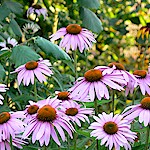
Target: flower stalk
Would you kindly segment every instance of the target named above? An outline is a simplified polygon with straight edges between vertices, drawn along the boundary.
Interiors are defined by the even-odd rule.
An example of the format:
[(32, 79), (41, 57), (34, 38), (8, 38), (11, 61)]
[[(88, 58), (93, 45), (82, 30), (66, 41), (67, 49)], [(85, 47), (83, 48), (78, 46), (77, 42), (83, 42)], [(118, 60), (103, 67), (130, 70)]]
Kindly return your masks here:
[(146, 141), (145, 146), (145, 150), (149, 150), (149, 139), (150, 129), (150, 125), (147, 126)]
[(74, 61), (74, 65), (75, 77), (75, 81), (78, 77), (77, 72), (77, 51), (76, 49), (73, 53)]

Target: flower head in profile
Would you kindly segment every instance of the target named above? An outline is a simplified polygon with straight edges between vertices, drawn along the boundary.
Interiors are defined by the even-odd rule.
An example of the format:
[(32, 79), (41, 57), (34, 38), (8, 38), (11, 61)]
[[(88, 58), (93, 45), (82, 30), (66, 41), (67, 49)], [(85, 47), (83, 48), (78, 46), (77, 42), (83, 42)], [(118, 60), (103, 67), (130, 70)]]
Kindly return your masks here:
[(40, 28), (37, 24), (31, 23), (27, 23), (29, 24), (25, 24), (23, 27), (24, 32), (27, 34), (33, 34), (37, 32)]
[(89, 114), (90, 116), (93, 112), (93, 109), (91, 108), (84, 108), (79, 104), (77, 102), (71, 101), (65, 101), (65, 102), (61, 104), (60, 110), (67, 115), (68, 118), (74, 123), (76, 123), (80, 128), (81, 126), (81, 121), (83, 122), (88, 121), (86, 122), (90, 123), (88, 117)]
[(22, 80), (24, 82), (22, 83), (26, 86), (28, 86), (31, 81), (31, 84), (34, 84), (35, 77), (35, 75), (37, 79), (42, 83), (44, 81), (46, 81), (46, 77), (43, 75), (51, 76), (52, 72), (49, 68), (49, 66), (51, 66), (50, 62), (48, 61), (50, 60), (45, 60), (41, 59), (38, 61), (30, 61), (25, 64), (20, 66), (14, 71), (11, 73), (16, 73), (17, 71), (18, 75), (17, 78), (19, 86), (20, 85)]
[(147, 25), (140, 28), (140, 29), (137, 34), (137, 38), (139, 38), (141, 35), (143, 40), (145, 35), (147, 39), (149, 38), (150, 30), (150, 23), (147, 23)]
[(22, 133), (24, 130), (26, 124), (21, 121), (20, 119), (24, 119), (25, 117), (23, 112), (17, 111), (19, 112), (4, 112), (0, 113), (0, 129), (1, 133), (0, 137), (0, 141), (5, 140), (10, 138), (10, 136), (13, 138), (15, 138), (16, 134)]
[(31, 120), (32, 120), (33, 115), (37, 115), (36, 114), (39, 108), (39, 104), (32, 101), (29, 101), (29, 105), (27, 105), (25, 110), (24, 110), (26, 118), (25, 118), (24, 122), (27, 123)]
[[(17, 148), (22, 149), (24, 148), (20, 145), (24, 145), (28, 143), (20, 138), (22, 137), (14, 137), (16, 138), (12, 138), (12, 145), (16, 147)], [(11, 150), (10, 143), (10, 138), (0, 141), (0, 150)]]
[[(132, 94), (134, 90), (137, 86), (138, 84), (137, 85), (137, 80), (135, 76), (127, 71), (125, 69), (124, 65), (120, 64), (122, 63), (113, 62), (109, 64), (107, 65), (109, 66), (102, 66), (98, 67), (102, 70), (103, 70), (103, 74), (118, 74), (122, 75), (122, 76), (127, 83), (126, 85), (122, 84), (122, 86), (125, 86), (125, 94), (126, 96), (130, 93), (129, 92)], [(118, 82), (119, 84), (119, 79)]]
[(137, 78), (138, 82), (137, 82), (143, 95), (145, 95), (147, 92), (150, 96), (150, 74), (148, 74), (146, 70), (135, 70), (133, 73), (136, 78)]
[(28, 125), (23, 134), (23, 138), (25, 139), (26, 138), (32, 134), (32, 143), (36, 143), (35, 142), (37, 139), (40, 143), (40, 146), (43, 146), (45, 143), (46, 147), (49, 143), (51, 139), (51, 138), (59, 145), (61, 144), (59, 140), (59, 136), (62, 140), (62, 141), (66, 141), (66, 138), (64, 130), (68, 133), (71, 138), (73, 138), (72, 136), (72, 132), (74, 132), (74, 128), (73, 127), (67, 118), (64, 118), (62, 113), (58, 110), (58, 106), (60, 105), (60, 101), (55, 99), (50, 99), (48, 98), (45, 102), (45, 103), (42, 102), (40, 107), (39, 108), (36, 115), (34, 115), (30, 121), (29, 120)]
[(18, 42), (16, 41), (17, 40), (9, 37), (8, 36), (7, 41), (1, 42), (0, 43), (0, 47), (2, 47), (1, 50), (7, 50), (12, 48), (18, 44)]
[(109, 99), (109, 92), (107, 86), (108, 86), (113, 89), (120, 90), (118, 91), (124, 90), (122, 86), (122, 84), (126, 85), (127, 83), (124, 79), (122, 75), (120, 74), (104, 74), (102, 70), (98, 67), (95, 68), (90, 70), (89, 69), (86, 73), (85, 71), (84, 77), (79, 77), (75, 83), (75, 85), (68, 90), (72, 93), (70, 95), (73, 97), (75, 97), (77, 94), (79, 99), (80, 97), (81, 101), (88, 96), (90, 97), (91, 101), (94, 101), (96, 95), (99, 100), (104, 97), (104, 98)]
[(123, 116), (121, 115), (115, 114), (117, 115), (113, 116), (113, 113), (107, 114), (103, 112), (103, 113), (98, 115), (98, 117), (96, 116), (92, 117), (97, 121), (95, 122), (94, 122), (90, 125), (89, 129), (93, 129), (92, 133), (91, 131), (91, 136), (94, 137), (96, 137), (96, 139), (101, 140), (101, 145), (104, 145), (105, 143), (105, 147), (107, 147), (111, 150), (114, 148), (116, 150), (120, 150), (120, 147), (124, 147), (126, 150), (130, 149), (131, 150), (131, 147), (129, 142), (134, 142), (134, 140), (136, 137), (136, 133), (131, 131), (130, 129), (130, 125), (128, 124), (128, 120), (123, 119)]
[(82, 53), (84, 49), (88, 49), (92, 47), (93, 44), (91, 44), (96, 42), (96, 41), (93, 35), (90, 31), (86, 29), (81, 27), (80, 25), (76, 24), (71, 24), (66, 27), (66, 28), (64, 27), (60, 29), (54, 34), (50, 36), (50, 40), (53, 41), (58, 39), (62, 37), (63, 36), (64, 36), (59, 45), (61, 47), (66, 49), (66, 51), (67, 53), (70, 49), (75, 50), (80, 49), (78, 50)]
[(38, 17), (42, 15), (44, 18), (45, 21), (46, 17), (47, 16), (48, 16), (47, 10), (46, 9), (41, 7), (42, 6), (35, 4), (37, 5), (34, 5), (27, 10), (27, 17), (29, 17), (29, 15), (34, 14), (36, 14)]
[[(0, 92), (6, 92), (7, 88), (8, 89), (6, 85), (4, 84), (0, 84)], [(4, 100), (3, 96), (0, 94), (0, 104), (1, 106), (3, 103), (1, 100)]]
[(144, 126), (148, 126), (149, 123), (150, 125), (150, 97), (146, 97), (144, 98), (143, 98), (140, 104), (134, 105), (128, 107), (124, 110), (122, 115), (124, 116), (124, 119), (126, 119), (130, 121), (131, 123), (135, 118), (139, 117), (139, 122), (142, 123), (143, 121), (144, 125)]

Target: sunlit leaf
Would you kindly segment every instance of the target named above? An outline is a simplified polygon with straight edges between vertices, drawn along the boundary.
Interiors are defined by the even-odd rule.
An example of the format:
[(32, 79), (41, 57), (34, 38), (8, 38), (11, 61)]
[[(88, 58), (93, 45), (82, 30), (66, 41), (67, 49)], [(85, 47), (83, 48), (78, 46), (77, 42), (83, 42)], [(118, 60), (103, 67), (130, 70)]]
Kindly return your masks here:
[(2, 65), (1, 63), (0, 66), (0, 80), (2, 80), (4, 78), (5, 74), (5, 70), (3, 66)]
[(64, 51), (58, 46), (57, 45), (52, 43), (48, 40), (44, 38), (40, 37), (38, 37), (35, 41), (35, 42), (40, 49), (47, 54), (47, 55), (52, 56), (57, 59), (62, 60), (71, 60), (71, 59), (68, 54)]
[(80, 11), (80, 15), (83, 22), (83, 26), (87, 28), (88, 29), (93, 30), (91, 31), (95, 32), (99, 34), (103, 29), (102, 24), (100, 20), (96, 15), (95, 13), (94, 13), (90, 10), (86, 8), (82, 7), (81, 7)]
[(14, 63), (15, 63), (15, 67), (17, 67), (23, 64), (24, 64), (29, 61), (34, 60), (38, 60), (40, 57), (38, 54), (29, 47), (27, 46), (17, 46), (12, 49), (12, 53), (11, 58)]
[(78, 3), (82, 6), (89, 8), (98, 9), (100, 7), (100, 3), (99, 0), (78, 0)]
[(23, 9), (23, 7), (20, 3), (9, 0), (10, 1), (4, 1), (3, 5), (7, 7), (9, 10), (10, 8), (10, 11), (16, 14), (20, 15), (23, 11), (22, 7)]
[(15, 34), (20, 37), (22, 37), (22, 32), (17, 22), (13, 19), (11, 19), (10, 26)]

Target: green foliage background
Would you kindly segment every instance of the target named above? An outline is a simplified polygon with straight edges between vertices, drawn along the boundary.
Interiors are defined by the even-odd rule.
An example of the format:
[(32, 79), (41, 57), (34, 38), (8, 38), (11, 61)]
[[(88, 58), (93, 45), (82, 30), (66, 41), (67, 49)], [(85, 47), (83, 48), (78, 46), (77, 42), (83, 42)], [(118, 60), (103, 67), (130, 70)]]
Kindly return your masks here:
[[(78, 76), (82, 76), (86, 70), (91, 69), (98, 65), (107, 65), (111, 62), (117, 61), (122, 63), (128, 71), (132, 72), (136, 69), (146, 69), (148, 68), (150, 53), (150, 43), (147, 43), (146, 38), (142, 39), (141, 37), (137, 40), (137, 32), (141, 26), (145, 26), (150, 20), (150, 5), (148, 0), (81, 0), (14, 0), (0, 0), (0, 42), (10, 36), (11, 37), (17, 39), (21, 45), (12, 49), (12, 52), (8, 51), (0, 51), (0, 81), (7, 84), (10, 89), (6, 94), (7, 103), (0, 107), (0, 111), (7, 110), (23, 110), (28, 102), (28, 100), (34, 100), (34, 93), (32, 92), (33, 88), (31, 85), (27, 88), (22, 85), (19, 88), (15, 86), (16, 75), (10, 73), (8, 81), (8, 72), (25, 63), (30, 60), (37, 60), (41, 56), (45, 59), (49, 59), (52, 64), (55, 75), (48, 79), (47, 83), (44, 84), (38, 83), (38, 98), (41, 99), (45, 98), (50, 95), (53, 96), (55, 91), (67, 90), (72, 85), (75, 80), (74, 76), (73, 55), (71, 51), (68, 54), (56, 45), (54, 45), (59, 43), (59, 40), (54, 44), (48, 41), (50, 35), (56, 32), (60, 28), (72, 23), (76, 23), (92, 31), (95, 35), (97, 42), (90, 50), (82, 54), (78, 52), (78, 61), (77, 68)], [(34, 3), (39, 3), (40, 5), (48, 10), (48, 16), (44, 22), (42, 16), (36, 21), (32, 18), (27, 18), (26, 13), (28, 9)], [(92, 150), (96, 143), (90, 138), (89, 133), (82, 129), (78, 129), (79, 137), (78, 141), (79, 145), (78, 146), (79, 150), (84, 148), (85, 144), (89, 146), (88, 150)], [(26, 37), (22, 29), (23, 25), (30, 22), (35, 22), (39, 25), (41, 29), (30, 42), (25, 42), (30, 37)], [(127, 98), (123, 97), (123, 93), (119, 93), (116, 99), (116, 112), (120, 112), (130, 101), (131, 97), (130, 94)], [(110, 101), (103, 100), (99, 102), (99, 112), (105, 111), (110, 112)], [(23, 149), (37, 149), (37, 146), (28, 146)], [(87, 107), (94, 107), (92, 103), (86, 103)], [(136, 96), (137, 103), (140, 101), (141, 97)], [(136, 145), (141, 149), (139, 145), (143, 146), (142, 143)], [(11, 68), (8, 62), (11, 62)], [(143, 136), (144, 130), (141, 130)], [(54, 150), (56, 145), (52, 146)]]

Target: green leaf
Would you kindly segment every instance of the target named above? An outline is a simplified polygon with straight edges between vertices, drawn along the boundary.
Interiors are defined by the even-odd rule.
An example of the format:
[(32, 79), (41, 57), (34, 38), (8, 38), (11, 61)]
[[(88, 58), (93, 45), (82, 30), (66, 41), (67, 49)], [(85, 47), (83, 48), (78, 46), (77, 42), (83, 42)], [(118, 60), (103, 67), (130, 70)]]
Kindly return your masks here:
[[(111, 100), (98, 100), (97, 104), (98, 102), (98, 105), (101, 105), (111, 102)], [(85, 103), (86, 107), (91, 108), (89, 107), (94, 107), (94, 102), (87, 102)]]
[(16, 14), (20, 15), (23, 11), (22, 7), (23, 9), (23, 7), (20, 3), (12, 1), (8, 0), (10, 1), (6, 1), (2, 4), (5, 6), (9, 9), (10, 9), (10, 11)]
[(78, 134), (83, 135), (87, 137), (90, 137), (90, 135), (89, 131), (86, 131), (79, 129), (77, 131)]
[(52, 43), (48, 40), (44, 38), (40, 37), (38, 37), (35, 41), (35, 42), (38, 46), (38, 48), (39, 46), (41, 50), (44, 51), (47, 55), (52, 56), (57, 59), (62, 60), (71, 60), (71, 59), (68, 54), (64, 51), (58, 46), (57, 45)]
[(5, 75), (5, 71), (4, 67), (0, 64), (0, 80), (2, 80), (3, 79)]
[(17, 22), (13, 19), (11, 19), (10, 26), (15, 34), (20, 37), (22, 37), (22, 32)]
[(80, 6), (83, 6), (87, 8), (98, 9), (100, 7), (100, 3), (99, 0), (78, 0), (78, 4), (79, 2)]
[(14, 63), (15, 63), (15, 67), (17, 67), (24, 64), (28, 62), (28, 61), (35, 60), (35, 61), (39, 59), (40, 57), (38, 54), (29, 47), (27, 46), (17, 46), (13, 48), (12, 49), (12, 53), (11, 58)]
[(0, 19), (1, 21), (5, 19), (11, 12), (6, 6), (2, 5), (0, 7)]
[(2, 57), (6, 57), (5, 58), (10, 56), (11, 54), (12, 53), (8, 50), (9, 51), (5, 50), (4, 51), (0, 51), (0, 60)]
[(82, 7), (80, 9), (80, 16), (83, 22), (83, 26), (93, 31), (94, 32), (98, 33), (99, 34), (103, 29), (102, 24), (99, 18), (90, 10), (86, 8)]

